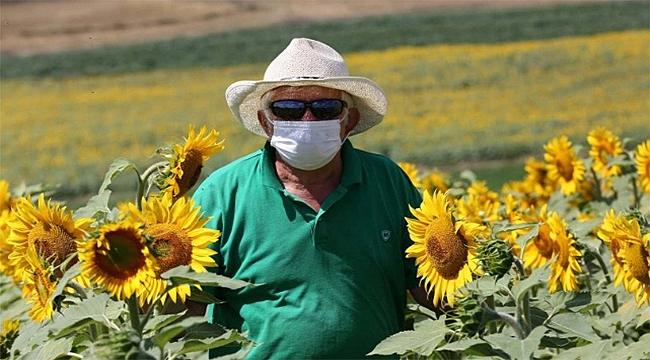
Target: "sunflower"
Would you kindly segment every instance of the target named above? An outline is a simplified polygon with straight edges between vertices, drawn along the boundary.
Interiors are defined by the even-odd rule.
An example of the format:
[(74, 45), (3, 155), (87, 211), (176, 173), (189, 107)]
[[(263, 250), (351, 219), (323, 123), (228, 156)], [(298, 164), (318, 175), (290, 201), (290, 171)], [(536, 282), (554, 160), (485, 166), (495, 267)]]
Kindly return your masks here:
[(578, 273), (582, 273), (582, 269), (578, 261), (581, 256), (580, 251), (575, 247), (576, 241), (572, 234), (567, 231), (566, 224), (558, 214), (554, 212), (547, 218), (547, 223), (551, 228), (550, 235), (554, 244), (557, 257), (551, 265), (551, 274), (548, 281), (549, 287), (549, 293), (554, 293), (558, 289), (558, 285), (561, 285), (564, 291), (578, 291), (579, 285), (576, 275)]
[(621, 173), (621, 167), (617, 165), (611, 165), (607, 162), (609, 157), (615, 157), (624, 153), (621, 143), (618, 137), (605, 127), (600, 126), (589, 132), (587, 140), (591, 147), (589, 153), (590, 157), (594, 159), (593, 166), (593, 170), (597, 173), (601, 173), (605, 179), (622, 174)]
[[(8, 210), (0, 210), (0, 273), (3, 273), (10, 277), (14, 277), (14, 267), (10, 265), (9, 256), (13, 250), (13, 246), (7, 242), (7, 238), (10, 232), (10, 227), (9, 229), (8, 223), (12, 217), (13, 217), (14, 213)], [(15, 279), (16, 281), (19, 279)]]
[(577, 192), (580, 182), (584, 179), (585, 171), (584, 163), (579, 159), (572, 144), (564, 135), (559, 138), (554, 138), (544, 146), (545, 152), (544, 156), (548, 173), (548, 178), (559, 185), (564, 195), (571, 195)]
[[(650, 306), (650, 232), (641, 237), (639, 231), (637, 236), (628, 238), (625, 245), (625, 264), (627, 287), (628, 292), (633, 293), (639, 308), (645, 302)], [(636, 225), (638, 230), (638, 222), (634, 221)]]
[(638, 181), (642, 190), (646, 193), (650, 194), (650, 140), (647, 141), (638, 145), (635, 152), (635, 161), (637, 169)]
[(412, 183), (416, 188), (421, 189), (422, 187), (422, 183), (421, 179), (419, 175), (419, 172), (415, 164), (407, 162), (397, 162), (398, 166), (406, 173)]
[(182, 197), (195, 185), (200, 175), (203, 164), (206, 161), (214, 154), (224, 149), (223, 140), (218, 142), (219, 133), (213, 129), (208, 135), (206, 127), (202, 127), (197, 135), (195, 132), (194, 126), (190, 124), (188, 137), (184, 145), (178, 144), (174, 145), (170, 153), (165, 155), (170, 162), (170, 176), (166, 181), (168, 187), (164, 190), (172, 192), (174, 198)]
[(0, 211), (5, 211), (5, 210), (9, 211), (14, 202), (11, 197), (11, 194), (9, 190), (9, 182), (8, 182), (4, 180), (0, 180)]
[[(526, 244), (524, 248), (523, 259), (524, 266), (530, 268), (538, 268), (544, 265), (554, 257), (555, 253), (554, 235), (552, 235), (553, 228), (549, 223), (550, 216), (547, 212), (546, 205), (543, 205), (538, 213), (533, 209), (528, 212), (521, 213), (518, 219), (515, 223), (532, 223), (536, 222), (540, 224), (537, 235)], [(514, 234), (521, 235), (521, 232), (515, 230)]]
[[(214, 267), (218, 266), (211, 257), (217, 253), (207, 247), (220, 238), (220, 231), (204, 228), (209, 218), (201, 218), (200, 208), (194, 206), (194, 201), (184, 198), (180, 198), (174, 202), (170, 193), (160, 196), (153, 197), (143, 201), (141, 212), (132, 203), (129, 207), (129, 217), (134, 221), (144, 224), (144, 234), (148, 239), (148, 248), (156, 260), (158, 267), (153, 276), (147, 278), (147, 287), (138, 296), (141, 303), (147, 302), (151, 303), (164, 291), (168, 282), (159, 276), (163, 273), (180, 265), (187, 265), (196, 272), (207, 272), (206, 267)], [(185, 298), (191, 294), (191, 289), (189, 285), (182, 285), (172, 289), (161, 298), (163, 303), (168, 295), (174, 303), (178, 299), (185, 303)]]
[(626, 216), (622, 213), (616, 214), (611, 209), (606, 215), (602, 225), (597, 232), (598, 237), (606, 243), (611, 251), (614, 264), (615, 278), (614, 285), (617, 286), (622, 283), (626, 290), (634, 295), (639, 307), (645, 302), (650, 305), (650, 233), (643, 234), (638, 219), (634, 216)]
[[(52, 204), (50, 199), (46, 202), (43, 193), (38, 197), (38, 204), (35, 206), (30, 199), (25, 197), (18, 199), (13, 211), (14, 217), (6, 222), (11, 231), (6, 240), (13, 248), (9, 256), (9, 262), (17, 274), (29, 266), (26, 255), (31, 247), (42, 261), (47, 262), (53, 269), (56, 276), (61, 277), (64, 270), (60, 268), (64, 261), (76, 251), (76, 241), (83, 238), (93, 220), (88, 218), (73, 220), (73, 212), (66, 212), (66, 206), (62, 207), (58, 204)], [(72, 265), (74, 261), (68, 264)]]
[(87, 240), (77, 242), (79, 257), (83, 262), (81, 270), (83, 276), (90, 279), (107, 290), (110, 294), (120, 300), (128, 298), (141, 289), (143, 283), (149, 276), (153, 276), (155, 268), (155, 260), (151, 255), (145, 243), (146, 240), (140, 228), (135, 224), (127, 222), (113, 224), (104, 224)]
[(471, 184), (467, 191), (467, 195), (457, 200), (456, 203), (457, 207), (455, 212), (456, 218), (474, 222), (487, 224), (496, 221), (500, 220), (498, 211), (501, 204), (498, 199), (498, 194), (489, 190), (486, 185), (485, 181), (476, 181)]
[(612, 208), (606, 214), (602, 224), (596, 231), (597, 236), (606, 244), (612, 254), (611, 263), (613, 264), (614, 278), (614, 286), (619, 286), (622, 282), (627, 289), (627, 284), (624, 267), (625, 263), (624, 258), (625, 234), (630, 232), (629, 228), (630, 224), (621, 213), (618, 216)]
[(452, 307), (455, 302), (454, 293), (465, 284), (473, 280), (473, 274), (480, 274), (476, 248), (476, 239), (489, 237), (489, 229), (485, 226), (464, 221), (454, 221), (452, 214), (452, 210), (446, 194), (436, 191), (432, 193), (425, 189), (421, 207), (416, 209), (410, 208), (411, 212), (416, 218), (406, 218), (409, 234), (414, 243), (406, 250), (406, 258), (415, 258), (418, 275), (424, 282), (428, 292), (434, 292), (433, 304), (437, 306), (442, 305), (444, 301)]
[(23, 283), (22, 288), (23, 297), (28, 297), (27, 304), (33, 304), (28, 314), (31, 319), (38, 322), (52, 318), (54, 311), (54, 306), (51, 298), (57, 285), (56, 278), (53, 274), (53, 268), (47, 265), (43, 266), (42, 260), (36, 253), (35, 248), (29, 248), (25, 257), (28, 264), (22, 273), (22, 279)]
[(422, 179), (422, 188), (431, 191), (437, 190), (441, 192), (446, 192), (450, 187), (449, 182), (450, 176), (448, 173), (437, 171), (439, 170), (434, 170)]
[(3, 331), (0, 334), (0, 359), (7, 359), (11, 358), (11, 349), (13, 344), (19, 333), (20, 325), (20, 321), (12, 319), (4, 319), (2, 323), (2, 327)]

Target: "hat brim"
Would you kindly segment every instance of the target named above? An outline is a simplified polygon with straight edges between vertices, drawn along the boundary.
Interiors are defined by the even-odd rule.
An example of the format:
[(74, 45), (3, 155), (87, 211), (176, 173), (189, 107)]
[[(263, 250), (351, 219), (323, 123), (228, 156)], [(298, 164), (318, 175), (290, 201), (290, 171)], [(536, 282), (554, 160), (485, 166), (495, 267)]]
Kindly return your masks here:
[(361, 77), (332, 77), (321, 79), (307, 79), (272, 81), (238, 81), (229, 86), (226, 91), (226, 101), (235, 118), (248, 130), (263, 137), (268, 137), (259, 122), (257, 115), (262, 95), (275, 88), (282, 86), (300, 86), (315, 85), (342, 90), (351, 95), (354, 101), (354, 107), (358, 109), (360, 114), (360, 121), (349, 135), (355, 135), (367, 130), (380, 123), (386, 113), (387, 105), (387, 100), (384, 92), (378, 85), (369, 79)]

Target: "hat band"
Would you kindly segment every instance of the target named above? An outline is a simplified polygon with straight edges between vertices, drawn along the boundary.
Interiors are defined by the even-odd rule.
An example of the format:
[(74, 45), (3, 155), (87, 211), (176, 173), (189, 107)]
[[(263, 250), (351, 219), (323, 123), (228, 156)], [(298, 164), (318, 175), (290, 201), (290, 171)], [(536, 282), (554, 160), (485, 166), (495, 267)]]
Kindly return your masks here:
[(280, 81), (284, 81), (303, 80), (313, 80), (324, 79), (324, 77), (312, 76), (314, 77), (306, 76), (300, 76), (296, 77), (293, 77), (281, 78)]

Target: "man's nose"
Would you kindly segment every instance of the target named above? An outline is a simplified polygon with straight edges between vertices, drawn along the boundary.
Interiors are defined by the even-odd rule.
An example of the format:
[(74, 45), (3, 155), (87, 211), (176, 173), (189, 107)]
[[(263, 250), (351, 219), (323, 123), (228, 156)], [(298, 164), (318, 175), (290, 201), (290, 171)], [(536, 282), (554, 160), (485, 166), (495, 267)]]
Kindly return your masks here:
[(301, 121), (315, 121), (320, 120), (316, 117), (315, 117), (311, 110), (311, 108), (307, 108), (305, 112), (305, 113), (301, 119)]

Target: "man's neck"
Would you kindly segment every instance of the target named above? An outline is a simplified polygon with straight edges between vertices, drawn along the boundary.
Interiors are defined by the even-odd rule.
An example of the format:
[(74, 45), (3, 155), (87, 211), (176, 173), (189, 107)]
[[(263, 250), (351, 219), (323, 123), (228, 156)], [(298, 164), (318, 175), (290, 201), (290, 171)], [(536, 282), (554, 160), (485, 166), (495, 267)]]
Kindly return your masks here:
[(275, 169), (279, 180), (285, 189), (290, 193), (300, 198), (317, 211), (330, 193), (336, 189), (340, 182), (343, 169), (343, 164), (340, 151), (328, 164), (321, 168), (313, 171), (307, 171), (291, 167), (276, 154)]

